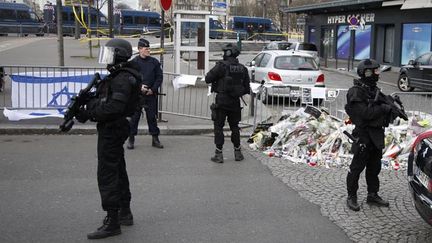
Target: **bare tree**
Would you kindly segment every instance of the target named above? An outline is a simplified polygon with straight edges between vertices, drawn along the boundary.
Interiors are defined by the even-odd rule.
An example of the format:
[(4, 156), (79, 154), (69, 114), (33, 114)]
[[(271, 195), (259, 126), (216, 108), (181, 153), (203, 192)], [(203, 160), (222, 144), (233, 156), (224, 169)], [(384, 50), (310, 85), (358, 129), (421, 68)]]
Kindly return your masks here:
[(133, 8), (128, 5), (128, 4), (121, 2), (120, 2), (116, 4), (115, 7), (117, 9), (131, 9)]

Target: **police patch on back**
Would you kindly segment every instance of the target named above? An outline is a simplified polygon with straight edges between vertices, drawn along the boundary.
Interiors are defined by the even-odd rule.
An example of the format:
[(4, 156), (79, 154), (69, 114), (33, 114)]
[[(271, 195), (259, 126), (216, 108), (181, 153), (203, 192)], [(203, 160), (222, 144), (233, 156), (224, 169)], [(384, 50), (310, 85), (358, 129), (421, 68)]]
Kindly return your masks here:
[(228, 72), (233, 73), (243, 73), (243, 66), (241, 65), (230, 65), (229, 67), (230, 71)]

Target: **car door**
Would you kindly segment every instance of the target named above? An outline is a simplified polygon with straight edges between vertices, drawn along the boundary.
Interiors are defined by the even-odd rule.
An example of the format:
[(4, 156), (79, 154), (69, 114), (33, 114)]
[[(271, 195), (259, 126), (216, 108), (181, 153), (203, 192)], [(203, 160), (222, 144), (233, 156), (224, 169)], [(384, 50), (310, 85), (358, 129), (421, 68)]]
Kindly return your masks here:
[(424, 65), (423, 70), (423, 79), (424, 89), (427, 90), (432, 90), (432, 53), (429, 53), (429, 60), (427, 64), (428, 65)]
[(411, 68), (408, 69), (408, 74), (410, 81), (410, 85), (413, 87), (424, 88), (425, 85), (423, 81), (423, 73), (424, 67), (428, 65), (431, 54), (429, 52), (418, 57), (415, 61), (415, 65)]
[(251, 82), (256, 82), (255, 73), (256, 69), (259, 64), (261, 60), (264, 55), (264, 53), (260, 53), (252, 59), (251, 63), (254, 62), (255, 62), (254, 66), (249, 66), (247, 65), (248, 72)]
[(255, 67), (255, 79), (257, 82), (266, 81), (267, 81), (268, 65), (271, 58), (271, 55), (268, 53), (263, 53), (263, 55), (260, 61)]

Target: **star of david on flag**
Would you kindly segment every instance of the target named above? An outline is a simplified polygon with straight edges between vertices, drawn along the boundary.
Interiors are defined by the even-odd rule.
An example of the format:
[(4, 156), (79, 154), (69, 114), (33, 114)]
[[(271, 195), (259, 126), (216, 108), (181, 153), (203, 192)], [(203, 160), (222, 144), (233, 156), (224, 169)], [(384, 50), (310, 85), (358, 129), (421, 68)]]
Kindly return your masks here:
[(72, 97), (78, 94), (80, 90), (87, 86), (88, 82), (92, 80), (94, 73), (91, 73), (83, 75), (72, 75), (66, 72), (48, 72), (44, 73), (37, 73), (38, 76), (25, 74), (14, 74), (10, 75), (12, 82), (12, 92), (11, 96), (13, 109), (4, 108), (4, 115), (10, 120), (16, 120), (36, 118), (47, 117), (62, 117), (65, 110), (71, 101)]

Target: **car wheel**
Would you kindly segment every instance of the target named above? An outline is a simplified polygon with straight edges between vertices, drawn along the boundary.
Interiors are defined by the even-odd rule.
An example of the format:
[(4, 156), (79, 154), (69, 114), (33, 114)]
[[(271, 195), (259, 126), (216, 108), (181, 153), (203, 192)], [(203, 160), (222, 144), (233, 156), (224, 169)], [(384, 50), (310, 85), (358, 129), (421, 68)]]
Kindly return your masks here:
[(409, 92), (414, 90), (414, 88), (409, 86), (409, 79), (407, 75), (403, 73), (404, 74), (400, 74), (399, 79), (397, 84), (399, 89), (404, 92)]

